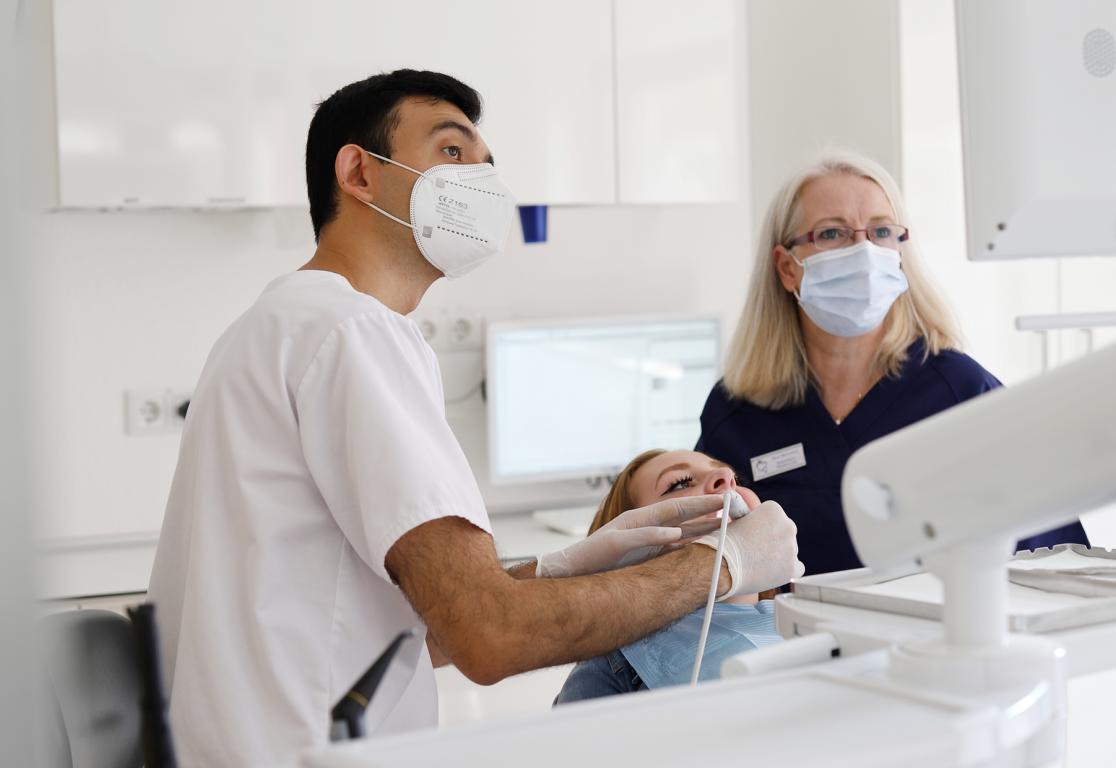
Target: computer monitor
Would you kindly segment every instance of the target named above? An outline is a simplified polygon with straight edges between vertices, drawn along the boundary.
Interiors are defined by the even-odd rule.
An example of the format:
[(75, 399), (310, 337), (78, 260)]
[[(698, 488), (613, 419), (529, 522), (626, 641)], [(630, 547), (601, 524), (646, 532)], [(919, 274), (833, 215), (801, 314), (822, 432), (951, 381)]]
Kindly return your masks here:
[(972, 260), (1116, 254), (1116, 3), (1111, 0), (957, 0), (956, 5), (968, 250)]
[(641, 451), (652, 448), (691, 449), (700, 433), (699, 419), (705, 400), (720, 375), (720, 326), (717, 317), (682, 317), (618, 318), (590, 321), (538, 321), (490, 324), (487, 333), (487, 360), (488, 438), (490, 471), (493, 484), (613, 476)]

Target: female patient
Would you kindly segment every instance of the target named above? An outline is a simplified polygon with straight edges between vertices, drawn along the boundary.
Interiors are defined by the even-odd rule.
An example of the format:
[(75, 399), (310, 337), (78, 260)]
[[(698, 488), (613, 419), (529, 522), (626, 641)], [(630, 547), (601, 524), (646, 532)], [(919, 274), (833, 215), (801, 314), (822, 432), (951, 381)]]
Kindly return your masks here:
[[(558, 704), (689, 682), (704, 612), (704, 607), (670, 626), (609, 654), (578, 663), (571, 672), (554, 703)], [(736, 485), (735, 473), (731, 467), (700, 452), (651, 450), (638, 456), (621, 472), (590, 526), (591, 533), (624, 511), (667, 498), (738, 491), (750, 509), (759, 504), (759, 498), (750, 490)], [(782, 640), (774, 628), (773, 592), (738, 596), (716, 604), (699, 678), (703, 680), (718, 678), (721, 662), (728, 656)]]

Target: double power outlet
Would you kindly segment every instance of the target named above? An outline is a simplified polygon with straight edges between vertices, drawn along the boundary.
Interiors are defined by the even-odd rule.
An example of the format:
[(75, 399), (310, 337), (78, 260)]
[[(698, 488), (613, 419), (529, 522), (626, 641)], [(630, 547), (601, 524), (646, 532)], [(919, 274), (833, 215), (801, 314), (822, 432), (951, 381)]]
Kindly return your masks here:
[(478, 352), (484, 349), (485, 341), (485, 314), (478, 312), (444, 310), (431, 313), (415, 314), (412, 318), (418, 326), (427, 342), (435, 352)]
[(192, 394), (190, 391), (173, 389), (135, 389), (125, 391), (124, 396), (125, 422), (125, 433), (134, 436), (143, 436), (175, 433), (181, 430)]
[(478, 311), (446, 310), (435, 311), (416, 314), (413, 318), (438, 358), (447, 405), (461, 405), (481, 400), (484, 390), (485, 366), (486, 318), (491, 316)]

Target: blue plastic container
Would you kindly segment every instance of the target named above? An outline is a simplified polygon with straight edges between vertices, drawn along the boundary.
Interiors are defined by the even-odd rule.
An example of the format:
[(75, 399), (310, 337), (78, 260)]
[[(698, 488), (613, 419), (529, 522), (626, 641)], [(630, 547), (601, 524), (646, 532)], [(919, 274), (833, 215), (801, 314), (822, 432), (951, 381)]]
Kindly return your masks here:
[(547, 215), (548, 207), (544, 205), (536, 205), (534, 206), (519, 206), (519, 214), (525, 243), (545, 243), (547, 239)]

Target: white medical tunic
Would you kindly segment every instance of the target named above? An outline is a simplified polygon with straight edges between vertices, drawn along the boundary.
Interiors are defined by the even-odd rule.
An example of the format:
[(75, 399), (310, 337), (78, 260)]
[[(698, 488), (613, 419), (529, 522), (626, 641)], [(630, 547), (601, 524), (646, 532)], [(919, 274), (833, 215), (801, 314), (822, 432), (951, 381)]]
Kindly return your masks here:
[[(211, 352), (190, 405), (150, 585), (161, 636), (172, 729), (183, 767), (290, 765), (304, 749), (328, 742), (329, 710), (398, 633), (421, 622), (384, 568), (385, 554), (404, 533), (429, 520), (457, 515), (490, 533), (488, 518), (475, 479), (445, 419), (442, 384), (436, 359), (414, 322), (354, 289), (340, 274), (303, 270), (272, 281), (255, 304), (224, 333)], [(399, 658), (378, 692), (369, 714), (378, 734), (436, 725), (438, 699), (422, 626), (409, 658)]]

